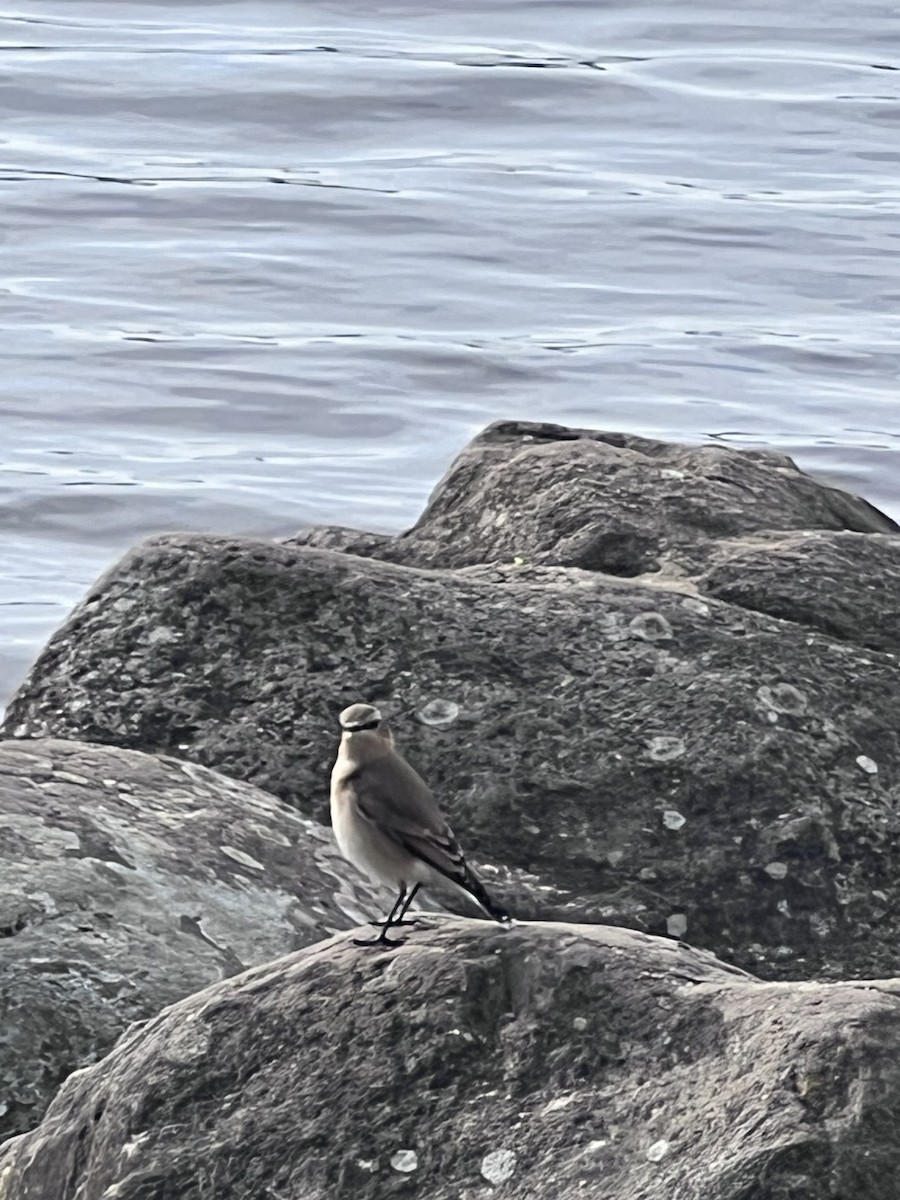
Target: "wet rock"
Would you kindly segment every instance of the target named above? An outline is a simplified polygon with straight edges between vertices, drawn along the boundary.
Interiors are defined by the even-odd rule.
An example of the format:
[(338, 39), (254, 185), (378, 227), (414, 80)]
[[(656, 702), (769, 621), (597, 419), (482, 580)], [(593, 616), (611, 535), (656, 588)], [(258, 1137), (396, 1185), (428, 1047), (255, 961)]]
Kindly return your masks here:
[[(129, 751), (50, 740), (0, 743), (0, 1138), (34, 1125), (62, 1078), (103, 1054), (130, 1023), (145, 1019), (172, 1002), (213, 982), (359, 923), (361, 914), (378, 915), (389, 897), (371, 888), (336, 856), (330, 833), (261, 791), (189, 763)], [(187, 1060), (196, 1053), (187, 1040), (182, 1048)]]
[(881, 1200), (894, 1196), (900, 1159), (892, 1116), (900, 1105), (900, 981), (862, 984), (764, 984), (687, 947), (614, 928), (556, 925), (520, 926), (509, 933), (450, 919), (419, 931), (391, 955), (360, 950), (345, 935), (226, 980), (178, 1003), (123, 1038), (103, 1062), (68, 1079), (39, 1127), (0, 1148), (0, 1196), (5, 1200), (253, 1200), (347, 1196), (368, 1200), (413, 1194), (444, 1200), (487, 1195), (580, 1200), (581, 1196), (746, 1200), (749, 1195), (819, 1200), (826, 1195)]
[[(815, 483), (779, 454), (665, 445), (640, 438), (512, 423), (488, 429), (456, 462), (415, 529), (401, 539), (374, 538), (366, 558), (361, 534), (345, 546), (339, 531), (309, 533), (305, 545), (186, 535), (155, 538), (139, 546), (100, 581), (50, 643), (10, 706), (5, 730), (16, 737), (52, 734), (179, 755), (268, 789), (316, 819), (324, 819), (337, 711), (364, 699), (389, 712), (402, 749), (433, 785), (469, 852), (498, 868), (486, 881), (518, 915), (623, 923), (663, 934), (673, 913), (683, 917), (692, 941), (769, 977), (889, 975), (896, 963), (896, 938), (883, 912), (900, 904), (900, 864), (891, 850), (900, 834), (900, 667), (892, 655), (796, 620), (702, 594), (703, 576), (772, 528), (824, 530), (815, 536), (893, 547), (893, 523), (863, 502)], [(588, 570), (570, 538), (621, 528), (626, 518), (642, 537), (653, 539), (658, 572)], [(859, 550), (854, 586), (868, 588)], [(779, 879), (765, 869), (774, 861), (787, 867)]]

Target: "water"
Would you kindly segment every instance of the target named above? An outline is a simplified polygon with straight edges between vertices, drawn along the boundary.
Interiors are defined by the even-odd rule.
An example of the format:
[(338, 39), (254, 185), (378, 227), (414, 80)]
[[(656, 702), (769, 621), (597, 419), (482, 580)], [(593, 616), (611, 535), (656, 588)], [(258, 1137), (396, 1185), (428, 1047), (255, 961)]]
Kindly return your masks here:
[(94, 577), (140, 535), (169, 528), (288, 534), (310, 520), (395, 530), (408, 526), (454, 452), (489, 419), (518, 416), (624, 429), (665, 438), (773, 446), (900, 517), (898, 364), (900, 145), (900, 19), (893, 5), (827, 0), (692, 1), (458, 0), (454, 5), (289, 2), (125, 3), (27, 0), (0, 16), (0, 135), (2, 390), (0, 401), (0, 700), (14, 688), (34, 653)]

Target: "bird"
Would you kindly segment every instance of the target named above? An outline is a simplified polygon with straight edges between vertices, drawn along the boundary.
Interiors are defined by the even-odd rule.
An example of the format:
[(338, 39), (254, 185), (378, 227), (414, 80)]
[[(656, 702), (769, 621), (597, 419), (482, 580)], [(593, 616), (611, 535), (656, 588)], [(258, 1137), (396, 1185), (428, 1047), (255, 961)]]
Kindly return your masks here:
[(388, 931), (396, 926), (414, 924), (403, 919), (421, 886), (444, 880), (471, 896), (494, 921), (508, 930), (515, 922), (508, 912), (493, 900), (468, 864), (428, 785), (395, 748), (393, 736), (376, 706), (358, 702), (340, 712), (341, 738), (331, 776), (330, 807), (334, 835), (341, 856), (373, 880), (398, 889), (397, 899), (386, 919), (372, 923), (381, 926), (377, 939), (354, 939), (358, 945), (400, 946), (405, 939), (388, 938)]

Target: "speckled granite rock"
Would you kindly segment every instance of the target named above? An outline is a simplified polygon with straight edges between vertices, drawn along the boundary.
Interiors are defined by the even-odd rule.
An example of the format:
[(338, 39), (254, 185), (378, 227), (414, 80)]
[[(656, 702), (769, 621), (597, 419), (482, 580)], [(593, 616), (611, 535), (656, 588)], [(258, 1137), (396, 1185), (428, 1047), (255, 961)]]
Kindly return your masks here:
[(371, 888), (336, 856), (329, 830), (301, 817), (262, 791), (188, 763), (123, 750), (50, 740), (0, 743), (0, 1138), (35, 1124), (62, 1078), (105, 1052), (129, 1023), (155, 1014), (161, 1007), (223, 977), (314, 942), (380, 911), (388, 896)]
[(511, 931), (450, 920), (418, 933), (393, 955), (360, 951), (343, 936), (212, 986), (127, 1035), (102, 1063), (67, 1080), (39, 1127), (0, 1148), (0, 1199), (5, 1200), (321, 1200), (426, 1196), (434, 1200), (475, 1200), (490, 1195), (511, 1200), (781, 1200), (894, 1200), (900, 1161), (894, 1118), (900, 1104), (900, 981), (864, 984), (764, 984), (675, 943), (611, 928), (546, 924)]
[[(508, 424), (493, 427), (460, 457), (412, 533), (397, 539), (319, 530), (285, 546), (247, 539), (171, 535), (144, 542), (106, 575), (56, 634), (8, 709), (7, 734), (75, 737), (179, 755), (264, 787), (322, 820), (337, 710), (353, 700), (372, 700), (391, 712), (402, 748), (433, 784), (470, 852), (517, 874), (504, 898), (520, 915), (612, 922), (682, 936), (767, 977), (888, 975), (897, 964), (894, 912), (900, 904), (900, 860), (891, 852), (900, 835), (900, 665), (886, 649), (897, 604), (893, 524), (869, 505), (812, 481), (780, 455), (672, 446), (624, 436)], [(766, 540), (768, 523), (802, 548), (802, 529), (818, 530), (808, 544), (852, 547), (853, 574), (817, 608), (811, 565), (802, 604), (755, 612), (789, 589), (790, 566), (777, 569), (778, 588), (769, 594), (762, 576), (737, 598), (726, 566)], [(856, 587), (859, 634), (834, 611), (847, 610)]]

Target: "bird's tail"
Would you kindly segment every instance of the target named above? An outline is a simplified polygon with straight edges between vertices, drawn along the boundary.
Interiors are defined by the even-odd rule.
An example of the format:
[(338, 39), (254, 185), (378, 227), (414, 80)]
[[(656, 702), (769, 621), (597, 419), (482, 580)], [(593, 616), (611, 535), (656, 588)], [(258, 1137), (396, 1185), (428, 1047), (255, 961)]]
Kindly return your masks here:
[(511, 928), (515, 923), (514, 918), (491, 898), (484, 886), (466, 864), (463, 877), (459, 882), (461, 887), (472, 896), (492, 919), (505, 928)]

